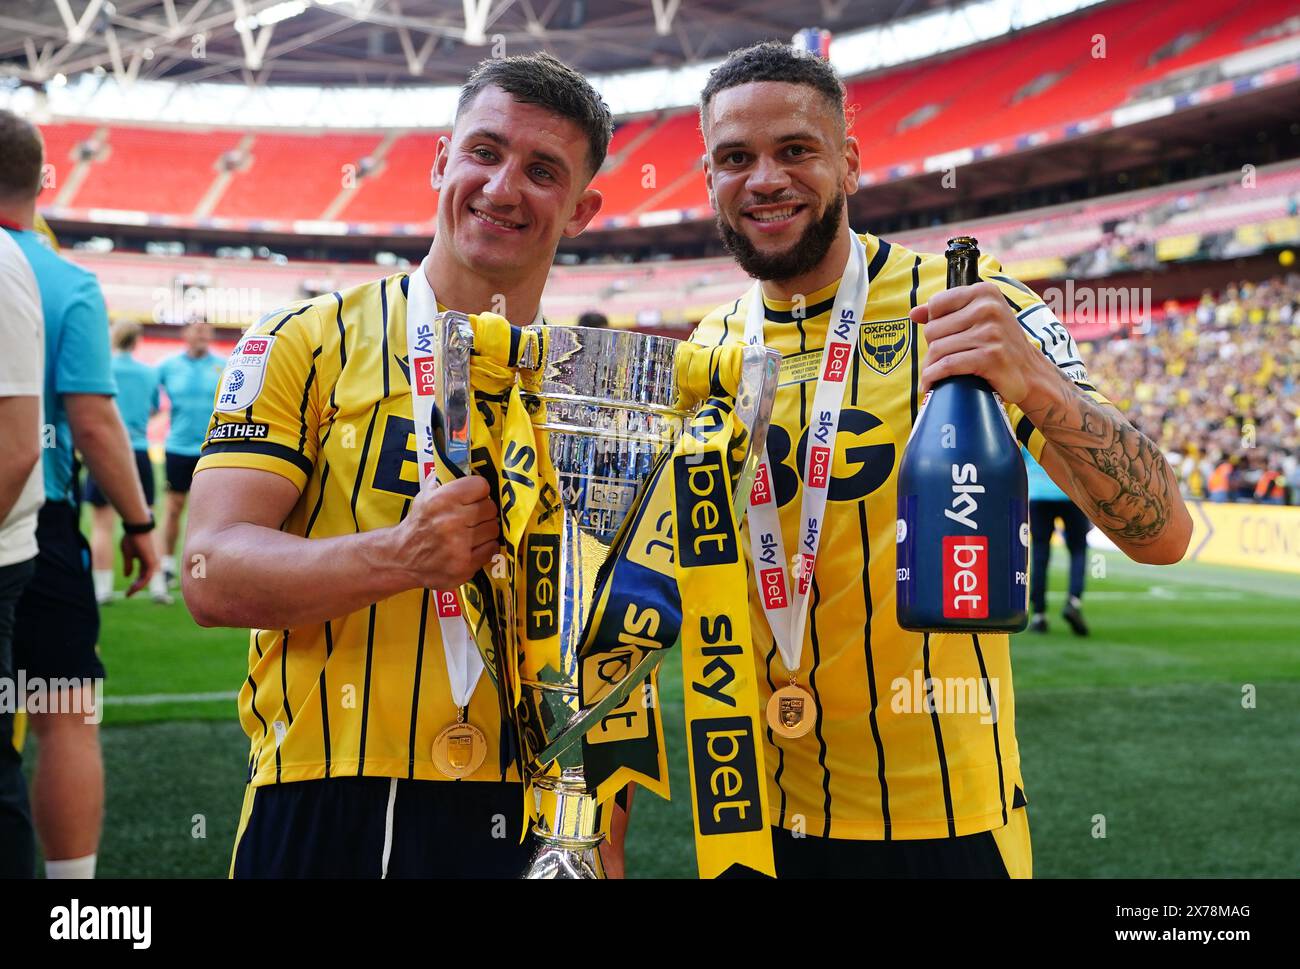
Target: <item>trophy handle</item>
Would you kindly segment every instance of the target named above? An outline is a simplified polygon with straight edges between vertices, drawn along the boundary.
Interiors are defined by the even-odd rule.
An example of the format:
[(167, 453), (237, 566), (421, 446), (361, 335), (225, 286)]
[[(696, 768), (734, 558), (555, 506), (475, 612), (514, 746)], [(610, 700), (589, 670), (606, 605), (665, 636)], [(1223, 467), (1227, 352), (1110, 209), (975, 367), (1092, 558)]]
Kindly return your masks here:
[(741, 374), (736, 397), (735, 413), (749, 432), (749, 448), (733, 494), (733, 509), (737, 523), (742, 519), (746, 510), (758, 465), (763, 455), (777, 388), (782, 357), (778, 351), (755, 345), (747, 345), (744, 349)]
[(470, 446), (470, 410), (472, 403), (470, 380), (470, 360), (474, 347), (474, 330), (468, 316), (455, 310), (436, 314), (433, 323), (434, 341), (439, 357), (439, 365), (435, 390), (435, 406), (433, 436), (446, 460), (466, 475), (471, 474)]

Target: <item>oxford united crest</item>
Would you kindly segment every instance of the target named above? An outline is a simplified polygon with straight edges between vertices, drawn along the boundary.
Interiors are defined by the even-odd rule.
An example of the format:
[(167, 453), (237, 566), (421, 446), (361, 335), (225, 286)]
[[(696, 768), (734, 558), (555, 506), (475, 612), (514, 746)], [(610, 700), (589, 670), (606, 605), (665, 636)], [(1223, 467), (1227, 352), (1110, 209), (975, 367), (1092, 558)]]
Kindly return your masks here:
[(911, 329), (909, 319), (903, 319), (862, 323), (859, 335), (859, 347), (862, 358), (873, 370), (882, 375), (890, 373), (908, 354)]

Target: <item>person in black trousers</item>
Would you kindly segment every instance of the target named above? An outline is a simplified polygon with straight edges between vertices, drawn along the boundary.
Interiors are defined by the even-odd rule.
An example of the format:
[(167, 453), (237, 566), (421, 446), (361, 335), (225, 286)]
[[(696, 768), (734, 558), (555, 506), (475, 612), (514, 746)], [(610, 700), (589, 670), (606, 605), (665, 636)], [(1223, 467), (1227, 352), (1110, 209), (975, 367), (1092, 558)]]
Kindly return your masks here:
[(1066, 495), (1028, 453), (1022, 449), (1028, 474), (1031, 542), (1030, 596), (1032, 617), (1028, 628), (1032, 632), (1045, 633), (1049, 630), (1046, 615), (1046, 588), (1052, 538), (1058, 518), (1062, 523), (1065, 541), (1070, 557), (1068, 596), (1061, 615), (1076, 635), (1087, 636), (1089, 630), (1082, 613), (1081, 600), (1083, 596), (1087, 555), (1086, 535), (1092, 525), (1087, 517)]

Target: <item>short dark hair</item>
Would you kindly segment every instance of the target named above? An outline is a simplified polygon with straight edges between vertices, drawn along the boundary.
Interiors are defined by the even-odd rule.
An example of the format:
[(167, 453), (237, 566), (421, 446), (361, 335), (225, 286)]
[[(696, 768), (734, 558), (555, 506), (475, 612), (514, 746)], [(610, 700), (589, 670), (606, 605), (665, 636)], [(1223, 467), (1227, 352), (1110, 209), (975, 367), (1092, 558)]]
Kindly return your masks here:
[(44, 147), (39, 130), (30, 122), (10, 111), (0, 109), (0, 198), (9, 201), (27, 201), (36, 197), (40, 192)]
[(586, 136), (588, 144), (588, 163), (592, 177), (599, 171), (605, 160), (613, 130), (612, 116), (607, 104), (583, 76), (549, 53), (539, 53), (484, 60), (470, 74), (460, 92), (456, 113), (457, 121), (485, 87), (496, 86), (520, 102), (540, 106), (577, 124)]
[(816, 55), (776, 41), (767, 41), (731, 52), (721, 65), (711, 71), (700, 97), (701, 125), (703, 129), (711, 101), (721, 91), (746, 84), (770, 81), (804, 85), (814, 88), (835, 111), (836, 116), (843, 126), (845, 115), (845, 88), (837, 73), (829, 62)]

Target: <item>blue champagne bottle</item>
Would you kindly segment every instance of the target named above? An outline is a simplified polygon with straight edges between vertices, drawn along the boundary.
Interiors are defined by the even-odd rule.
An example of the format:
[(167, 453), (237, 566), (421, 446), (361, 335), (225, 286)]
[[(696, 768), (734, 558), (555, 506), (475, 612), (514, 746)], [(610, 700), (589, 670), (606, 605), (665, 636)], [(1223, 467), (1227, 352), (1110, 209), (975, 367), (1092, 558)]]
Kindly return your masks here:
[[(960, 375), (937, 382), (927, 397), (905, 448), (898, 476), (897, 566), (896, 595), (898, 622), (906, 630), (937, 633), (970, 632), (1020, 632), (1027, 625), (1028, 561), (1029, 536), (1026, 471), (1020, 450), (999, 398), (983, 378)], [(951, 238), (946, 251), (948, 288), (978, 283), (979, 251), (974, 237)]]

